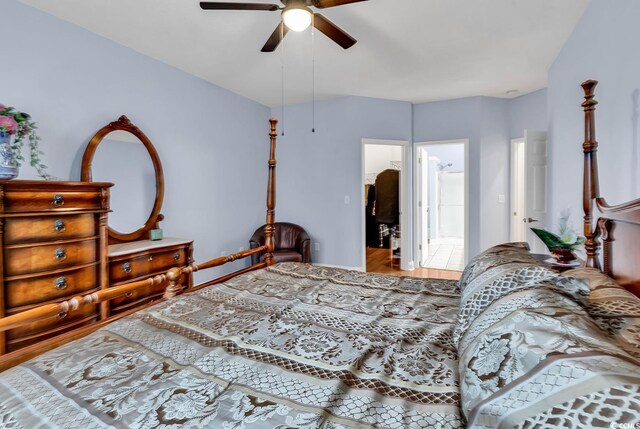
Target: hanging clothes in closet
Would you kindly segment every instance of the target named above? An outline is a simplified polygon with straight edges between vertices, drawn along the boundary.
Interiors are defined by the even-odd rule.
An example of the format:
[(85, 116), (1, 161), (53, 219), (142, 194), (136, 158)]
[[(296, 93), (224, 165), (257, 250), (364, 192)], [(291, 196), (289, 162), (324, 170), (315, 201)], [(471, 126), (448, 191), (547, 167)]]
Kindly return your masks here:
[(390, 236), (395, 236), (399, 220), (399, 183), (400, 171), (395, 169), (386, 169), (377, 175), (375, 182), (376, 191), (375, 212), (375, 220), (378, 225), (379, 247), (390, 247)]
[(386, 169), (377, 175), (375, 182), (376, 195), (375, 204), (375, 212), (376, 222), (391, 225), (397, 225), (399, 222), (399, 177), (400, 171), (393, 169)]

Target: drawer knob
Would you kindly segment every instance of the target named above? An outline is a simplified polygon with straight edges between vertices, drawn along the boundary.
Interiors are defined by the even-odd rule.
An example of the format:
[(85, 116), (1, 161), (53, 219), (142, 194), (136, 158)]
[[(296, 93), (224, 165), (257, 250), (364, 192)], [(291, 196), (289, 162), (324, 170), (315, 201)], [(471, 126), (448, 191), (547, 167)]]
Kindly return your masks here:
[(132, 269), (131, 263), (127, 262), (122, 265), (122, 269), (124, 273), (130, 273)]
[(59, 290), (63, 290), (67, 288), (69, 286), (65, 277), (58, 277), (55, 281), (55, 288)]
[(180, 252), (179, 254), (178, 252), (174, 254), (173, 257), (174, 261), (178, 261), (180, 258)]
[(66, 227), (64, 221), (62, 220), (56, 220), (54, 223), (54, 230), (57, 232), (61, 232), (65, 231)]
[(148, 261), (153, 261), (153, 256), (149, 256), (148, 259)]
[(68, 314), (67, 312), (63, 311), (62, 311), (58, 313), (57, 316), (58, 319), (62, 319), (65, 318)]
[(60, 248), (57, 248), (54, 254), (54, 258), (59, 261), (62, 261), (66, 259), (67, 257), (67, 255), (64, 249)]
[(60, 207), (60, 206), (64, 205), (64, 200), (63, 196), (59, 194), (55, 194), (52, 199), (51, 204), (56, 207)]

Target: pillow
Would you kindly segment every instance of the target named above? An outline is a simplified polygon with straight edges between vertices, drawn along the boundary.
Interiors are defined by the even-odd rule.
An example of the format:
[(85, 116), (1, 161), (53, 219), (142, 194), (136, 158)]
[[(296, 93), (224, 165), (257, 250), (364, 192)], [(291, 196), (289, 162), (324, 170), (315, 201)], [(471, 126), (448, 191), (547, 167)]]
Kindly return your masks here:
[(512, 427), (519, 424), (538, 425), (546, 427), (591, 427), (603, 422), (635, 422), (623, 406), (612, 411), (605, 406), (579, 408), (581, 404), (597, 403), (609, 397), (623, 396), (630, 409), (640, 410), (640, 367), (630, 354), (598, 326), (588, 313), (590, 285), (589, 279), (559, 274), (542, 266), (529, 255), (526, 246), (516, 244), (496, 246), (473, 259), (460, 282), (461, 303), (455, 332), (459, 357), (461, 407), (470, 427)]
[(562, 276), (571, 277), (587, 280), (591, 291), (601, 290), (606, 288), (614, 290), (624, 290), (627, 294), (636, 297), (618, 284), (615, 280), (598, 269), (582, 267), (583, 268), (576, 268), (568, 270), (562, 273)]
[(504, 297), (517, 292), (530, 289), (551, 288), (576, 300), (583, 299), (578, 296), (587, 296), (589, 291), (585, 282), (569, 277), (561, 277), (554, 271), (542, 265), (529, 254), (527, 243), (510, 243), (495, 246), (474, 257), (467, 266), (459, 283), (461, 298), (457, 321), (453, 334), (453, 342), (457, 345), (475, 319), (496, 302)]
[(590, 317), (623, 348), (634, 356), (640, 358), (640, 298), (630, 292), (618, 284), (615, 280), (595, 268), (578, 268), (564, 272), (562, 276), (577, 278), (587, 282), (590, 292), (586, 310)]
[(494, 246), (473, 257), (466, 266), (460, 279), (458, 284), (461, 292), (465, 289), (469, 281), (478, 275), (498, 266), (520, 263), (536, 264), (540, 263), (530, 255), (528, 243), (522, 242), (516, 242), (512, 243), (506, 243)]
[[(550, 306), (556, 307), (581, 308), (585, 306), (588, 293), (588, 287), (585, 282), (574, 278), (561, 277), (555, 272), (540, 265), (527, 265), (519, 267), (513, 267), (472, 285), (466, 290), (474, 292), (462, 296), (455, 327), (453, 333), (453, 340), (461, 353), (464, 348), (463, 340), (468, 336), (470, 340), (485, 323), (492, 323), (508, 315), (512, 312), (524, 308), (536, 308)], [(475, 329), (471, 329), (475, 323)]]
[(630, 292), (621, 286), (612, 278), (598, 270), (593, 268), (577, 268), (562, 273), (562, 277), (579, 279), (587, 284), (590, 291), (586, 308), (587, 312), (593, 317), (640, 317), (640, 298)]
[(622, 288), (615, 280), (597, 269), (582, 267), (568, 270), (563, 272), (561, 275), (567, 277), (572, 277), (587, 280), (591, 291), (605, 287), (617, 289)]

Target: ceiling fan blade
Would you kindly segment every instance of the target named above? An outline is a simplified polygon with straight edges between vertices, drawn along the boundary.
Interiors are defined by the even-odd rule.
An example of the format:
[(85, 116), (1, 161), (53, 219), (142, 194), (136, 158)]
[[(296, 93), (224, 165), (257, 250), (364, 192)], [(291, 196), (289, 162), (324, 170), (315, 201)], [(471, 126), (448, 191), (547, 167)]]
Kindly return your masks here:
[(281, 8), (276, 4), (254, 3), (239, 3), (217, 2), (200, 2), (200, 7), (205, 10), (253, 10), (276, 11)]
[(344, 49), (348, 49), (358, 41), (338, 27), (322, 15), (318, 13), (314, 13), (312, 24), (316, 28), (339, 45)]
[(313, 0), (313, 6), (320, 9), (344, 5), (359, 2), (366, 1), (368, 0)]
[(287, 26), (286, 27), (282, 21), (280, 21), (279, 25), (278, 25), (265, 44), (261, 50), (261, 52), (272, 52), (275, 50), (289, 30)]

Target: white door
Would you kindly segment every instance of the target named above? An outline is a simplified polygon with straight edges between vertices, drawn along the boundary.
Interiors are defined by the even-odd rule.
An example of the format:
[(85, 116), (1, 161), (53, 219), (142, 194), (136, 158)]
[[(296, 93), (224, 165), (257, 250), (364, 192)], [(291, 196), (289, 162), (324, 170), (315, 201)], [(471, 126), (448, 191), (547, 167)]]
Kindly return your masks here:
[(546, 228), (547, 208), (547, 139), (546, 132), (533, 131), (525, 130), (525, 170), (524, 174), (525, 182), (524, 215), (521, 220), (526, 226), (526, 240), (530, 245), (533, 253), (548, 253), (545, 244), (530, 230), (531, 227), (540, 228)]
[(417, 211), (419, 216), (417, 237), (419, 237), (419, 266), (423, 266), (429, 256), (428, 251), (428, 246), (430, 233), (429, 218), (428, 170), (429, 166), (428, 159), (428, 154), (425, 148), (418, 148), (418, 158), (417, 179), (418, 187), (417, 191), (418, 197), (418, 207)]
[(428, 159), (426, 171), (428, 175), (425, 198), (427, 207), (428, 233), (428, 245), (431, 241), (439, 238), (438, 234), (439, 214), (438, 208), (439, 198), (438, 191), (439, 187), (438, 178), (439, 177), (438, 172), (439, 171), (438, 164), (440, 162), (439, 158), (432, 156), (426, 156), (427, 152), (425, 150), (425, 157)]

